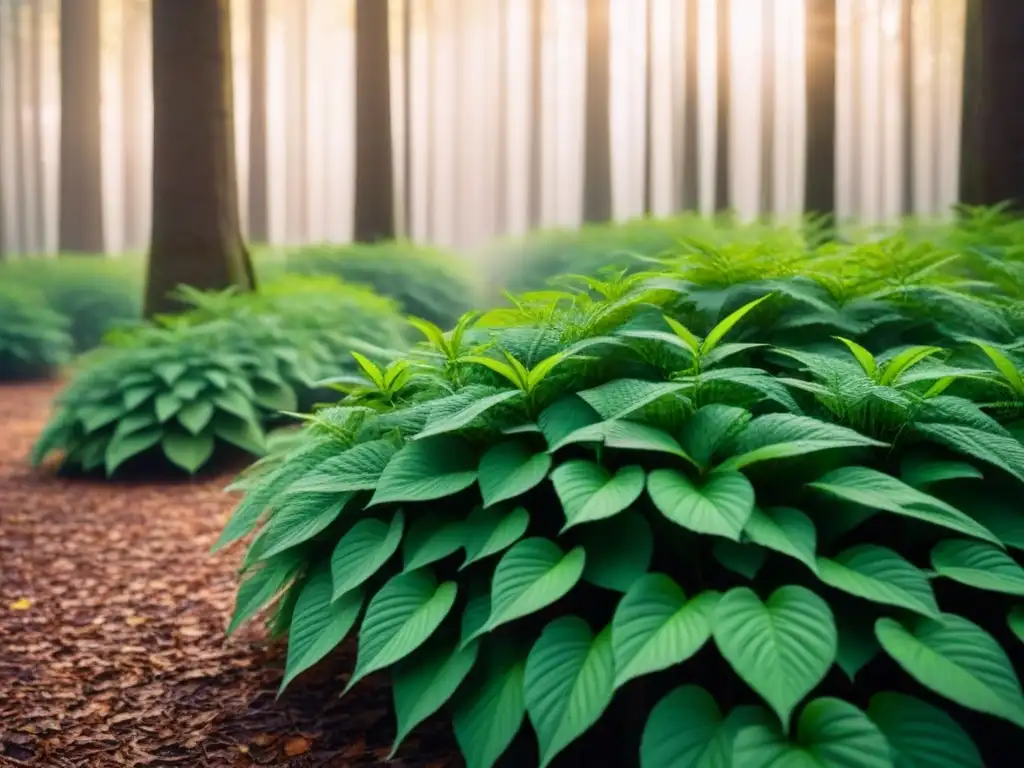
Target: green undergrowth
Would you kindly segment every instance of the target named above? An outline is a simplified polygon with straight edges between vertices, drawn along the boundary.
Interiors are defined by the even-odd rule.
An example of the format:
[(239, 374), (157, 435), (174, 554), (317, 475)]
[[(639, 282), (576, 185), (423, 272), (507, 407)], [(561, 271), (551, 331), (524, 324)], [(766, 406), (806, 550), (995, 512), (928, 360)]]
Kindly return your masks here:
[(45, 306), (41, 295), (27, 288), (8, 284), (0, 284), (0, 382), (5, 381), (44, 378), (49, 377), (70, 358), (72, 343), (66, 318)]
[(386, 670), (393, 694), (395, 750), (422, 721), (443, 711), (469, 767), (592, 763), (647, 768), (809, 766), (844, 768), (996, 765), (999, 746), (1020, 738), (1024, 704), (1018, 673), (1024, 660), (1024, 540), (1019, 502), (1024, 481), (1024, 360), (1017, 351), (1011, 304), (937, 247), (920, 248), (904, 238), (795, 256), (770, 246), (705, 247), (631, 276), (577, 279), (566, 288), (521, 296), (511, 306), (463, 318), (451, 332), (417, 321), (425, 340), (410, 356), (385, 364), (362, 361), (360, 380), (346, 379), (343, 399), (308, 416), (306, 426), (237, 481), (243, 497), (216, 547), (250, 536), (230, 632), (267, 607), (270, 634), (289, 638), (283, 689), (352, 635), (358, 652), (347, 690)]

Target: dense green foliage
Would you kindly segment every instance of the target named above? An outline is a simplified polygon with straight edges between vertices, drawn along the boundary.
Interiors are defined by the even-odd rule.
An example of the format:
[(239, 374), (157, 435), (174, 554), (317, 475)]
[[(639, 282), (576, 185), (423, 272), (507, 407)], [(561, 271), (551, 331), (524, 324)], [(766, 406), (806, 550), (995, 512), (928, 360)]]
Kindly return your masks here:
[(141, 318), (142, 269), (137, 260), (126, 257), (80, 256), (23, 259), (0, 264), (0, 283), (21, 287), (40, 293), (44, 305), (67, 318), (76, 353), (95, 348), (110, 329), (137, 322)]
[[(337, 405), (319, 410), (285, 451), (243, 478), (244, 496), (217, 546), (257, 533), (248, 547), (231, 630), (271, 603), (270, 629), (289, 638), (284, 687), (358, 629), (358, 655), (348, 688), (381, 669), (392, 674), (397, 746), (423, 720), (446, 706), (468, 768), (488, 768), (512, 748), (516, 765), (546, 765), (562, 754), (613, 765), (868, 768), (984, 764), (978, 750), (1000, 745), (1001, 727), (1024, 727), (1024, 699), (1016, 671), (1024, 661), (1024, 551), (1019, 502), (1024, 481), (1024, 362), (1013, 349), (1021, 329), (1013, 311), (1022, 294), (998, 294), (981, 279), (974, 255), (897, 239), (869, 245), (792, 249), (769, 243), (697, 247), (655, 270), (521, 297), (514, 306), (464, 318), (450, 334), (420, 322), (426, 341), (412, 357), (381, 367), (364, 362), (364, 380)], [(515, 740), (527, 719), (536, 738)]]
[(337, 276), (349, 283), (367, 285), (381, 295), (393, 298), (404, 313), (423, 318), (448, 329), (462, 313), (471, 307), (477, 294), (477, 285), (467, 274), (471, 271), (453, 255), (430, 248), (399, 241), (391, 241), (370, 245), (362, 244), (310, 246), (288, 252), (284, 269), (301, 274), (327, 274)]
[(222, 443), (259, 455), (265, 448), (265, 428), (280, 422), (283, 414), (310, 407), (317, 395), (328, 392), (319, 383), (359, 369), (348, 350), (357, 349), (375, 359), (387, 359), (403, 346), (403, 321), (388, 301), (363, 288), (343, 285), (335, 279), (294, 277), (278, 280), (256, 294), (204, 293), (182, 288), (178, 295), (194, 308), (180, 315), (157, 318), (158, 322), (108, 334), (107, 344), (84, 358), (70, 386), (58, 397), (56, 413), (36, 447), (34, 460), (38, 463), (53, 451), (63, 451), (64, 467), (89, 471), (104, 466), (109, 475), (134, 456), (162, 456), (174, 465), (192, 474), (208, 462)]
[(45, 377), (50, 375), (69, 358), (72, 344), (68, 331), (68, 323), (64, 317), (46, 307), (41, 296), (26, 287), (3, 283), (0, 287), (0, 381)]

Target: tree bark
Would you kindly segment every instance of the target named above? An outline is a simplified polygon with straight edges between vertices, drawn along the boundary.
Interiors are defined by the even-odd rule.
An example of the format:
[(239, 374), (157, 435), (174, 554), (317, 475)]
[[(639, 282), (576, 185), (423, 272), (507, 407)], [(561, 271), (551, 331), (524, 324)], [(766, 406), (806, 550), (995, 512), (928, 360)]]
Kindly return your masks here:
[(583, 208), (583, 218), (585, 222), (605, 222), (612, 218), (610, 111), (610, 0), (587, 0), (587, 39), (585, 137)]
[(14, 195), (16, 250), (23, 254), (31, 250), (32, 240), (28, 212), (28, 183), (25, 165), (27, 150), (24, 115), (25, 115), (24, 82), (25, 77), (23, 27), (21, 20), (22, 0), (15, 0), (11, 6), (13, 39), (12, 44), (13, 66), (12, 70), (13, 80), (12, 94), (14, 103), (13, 118), (13, 135)]
[(37, 0), (30, 5), (31, 12), (30, 47), (31, 60), (30, 75), (30, 92), (32, 108), (32, 148), (31, 155), (34, 181), (33, 192), (33, 218), (32, 225), (34, 249), (38, 254), (46, 251), (46, 211), (44, 147), (43, 134), (42, 57), (43, 24), (42, 3)]
[(61, 0), (60, 31), (61, 108), (59, 206), (59, 251), (64, 252), (96, 253), (104, 250), (102, 191), (101, 96), (100, 69), (100, 0)]
[[(6, 210), (5, 197), (5, 180), (2, 167), (0, 167), (0, 263), (6, 259), (6, 223), (5, 214)], [(3, 53), (6, 39), (6, 32), (8, 25), (3, 0), (0, 0), (0, 85), (5, 81), (5, 61)], [(4, 161), (5, 131), (5, 122), (3, 118), (4, 101), (2, 92), (0, 92), (0, 163)]]
[(645, 15), (645, 106), (644, 128), (645, 132), (644, 181), (644, 212), (649, 216), (653, 214), (654, 202), (653, 129), (653, 62), (654, 58), (653, 49), (653, 0), (646, 0)]
[(404, 0), (402, 8), (403, 70), (403, 196), (403, 235), (410, 240), (413, 236), (413, 164), (412, 160), (413, 150), (413, 123), (412, 108), (413, 102), (412, 77), (413, 73), (412, 60), (413, 21), (412, 14), (412, 0)]
[(901, 0), (900, 30), (902, 94), (902, 197), (901, 206), (903, 215), (911, 215), (914, 211), (914, 85), (915, 78), (914, 69), (913, 0)]
[(765, 17), (762, 24), (762, 68), (761, 119), (762, 123), (761, 146), (760, 215), (770, 218), (774, 213), (774, 180), (775, 128), (775, 97), (776, 93), (775, 52), (776, 33), (774, 0), (765, 0), (764, 9)]
[(288, 74), (287, 98), (289, 117), (286, 133), (287, 196), (285, 202), (288, 238), (293, 243), (304, 243), (308, 236), (308, 157), (307, 153), (308, 135), (308, 63), (307, 0), (287, 0), (286, 11)]
[(961, 202), (971, 205), (993, 205), (1009, 200), (1014, 211), (1024, 211), (1024, 128), (1024, 58), (1021, 54), (1024, 25), (1024, 3), (968, 0), (968, 8), (963, 91), (963, 122), (960, 185)]
[(249, 86), (250, 92), (249, 135), (248, 224), (249, 240), (258, 243), (269, 242), (268, 164), (267, 145), (267, 0), (250, 0), (250, 46), (251, 66)]
[(144, 107), (144, 80), (140, 66), (147, 23), (144, 8), (139, 0), (123, 0), (123, 31), (121, 68), (122, 72), (122, 124), (124, 151), (123, 182), (124, 206), (124, 232), (127, 249), (143, 247), (145, 240), (142, 186), (144, 175), (142, 132), (142, 119)]
[(540, 228), (542, 221), (542, 194), (543, 178), (542, 173), (543, 155), (542, 122), (543, 96), (543, 28), (544, 0), (531, 0), (531, 23), (530, 50), (531, 67), (530, 94), (530, 139), (528, 220), (530, 229)]
[(700, 60), (699, 41), (699, 32), (700, 10), (699, 0), (686, 0), (685, 30), (686, 40), (684, 52), (685, 58), (685, 68), (683, 136), (683, 163), (682, 206), (683, 210), (697, 210), (699, 206), (699, 112), (699, 64)]
[(810, 213), (835, 215), (836, 133), (836, 0), (807, 0), (806, 53), (806, 101), (807, 105), (805, 191), (804, 209)]
[(729, 211), (731, 205), (731, 154), (730, 150), (731, 118), (731, 13), (732, 0), (719, 0), (716, 4), (717, 78), (716, 103), (715, 212)]
[(231, 54), (230, 0), (152, 0), (154, 124), (153, 219), (145, 304), (146, 317), (181, 309), (166, 293), (182, 283), (206, 290), (220, 290), (233, 286), (246, 291), (256, 287), (251, 263), (242, 238), (239, 219), (235, 167)]
[(391, 130), (389, 41), (388, 34), (389, 3), (385, 0), (356, 0), (356, 149), (354, 239), (359, 242), (371, 242), (393, 238), (395, 233), (394, 188), (394, 166)]
[(507, 34), (509, 10), (508, 0), (500, 0), (498, 7), (499, 18), (498, 31), (498, 79), (499, 83), (497, 93), (498, 104), (497, 151), (496, 180), (497, 185), (495, 203), (495, 230), (500, 235), (504, 235), (508, 227), (508, 118), (509, 114), (508, 101), (509, 55), (508, 38)]

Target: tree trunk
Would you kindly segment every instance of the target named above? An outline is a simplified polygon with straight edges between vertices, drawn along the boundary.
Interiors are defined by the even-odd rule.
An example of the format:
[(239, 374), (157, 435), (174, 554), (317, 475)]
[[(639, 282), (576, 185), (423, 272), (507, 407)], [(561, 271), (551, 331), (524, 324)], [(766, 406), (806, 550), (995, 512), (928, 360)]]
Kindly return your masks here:
[[(5, 180), (2, 167), (0, 167), (0, 262), (4, 261), (6, 257)], [(6, 75), (5, 70), (4, 49), (8, 24), (4, 9), (3, 0), (0, 0), (0, 85), (5, 81)], [(5, 135), (4, 104), (3, 95), (0, 91), (0, 164), (4, 160)]]
[(131, 249), (143, 247), (145, 240), (142, 185), (144, 178), (142, 127), (144, 104), (144, 80), (140, 64), (144, 48), (143, 41), (148, 26), (144, 8), (139, 0), (123, 0), (122, 78), (122, 122), (124, 154), (123, 178), (124, 210), (124, 231), (126, 248)]
[(530, 94), (530, 154), (528, 196), (528, 222), (531, 229), (540, 228), (542, 221), (542, 194), (543, 178), (542, 174), (543, 154), (542, 132), (543, 86), (543, 28), (544, 0), (531, 0), (531, 23), (530, 50), (531, 67)]
[(166, 293), (182, 283), (206, 290), (219, 290), (234, 286), (246, 291), (255, 288), (252, 266), (241, 235), (235, 169), (231, 51), (230, 0), (187, 2), (180, 0), (152, 0), (153, 49), (154, 143), (152, 233), (146, 291), (145, 316), (181, 309)]
[(250, 241), (266, 244), (269, 240), (268, 170), (267, 139), (267, 0), (250, 0), (250, 54), (251, 58), (249, 132), (248, 227)]
[(98, 253), (104, 250), (102, 191), (100, 46), (100, 0), (61, 0), (60, 31), (61, 111), (59, 185), (59, 251), (64, 252)]
[(587, 0), (587, 36), (585, 138), (583, 217), (585, 222), (605, 222), (612, 218), (610, 110), (610, 0)]
[(31, 154), (34, 183), (33, 192), (33, 218), (32, 225), (34, 248), (37, 253), (46, 252), (46, 224), (45, 165), (44, 161), (42, 73), (43, 65), (43, 26), (42, 3), (38, 0), (31, 4), (31, 24), (30, 47), (31, 60), (30, 77), (30, 86), (32, 110), (32, 150)]
[(385, 0), (356, 0), (356, 159), (354, 239), (359, 242), (371, 242), (393, 238), (395, 233), (394, 188), (394, 167), (391, 131), (389, 42), (388, 33), (389, 3)]
[(683, 163), (682, 206), (683, 210), (697, 210), (699, 206), (699, 182), (700, 178), (699, 159), (699, 63), (700, 59), (699, 42), (699, 33), (700, 7), (699, 0), (686, 0), (685, 30), (686, 40), (684, 52), (685, 58), (685, 69), (683, 135)]
[(12, 94), (14, 103), (13, 137), (14, 195), (16, 250), (23, 254), (30, 252), (32, 240), (28, 212), (27, 176), (25, 169), (27, 146), (25, 131), (24, 64), (24, 48), (21, 0), (16, 0), (11, 4), (13, 40), (12, 44), (13, 66), (12, 72), (13, 78)]
[(414, 127), (412, 113), (413, 98), (412, 83), (413, 68), (412, 67), (413, 33), (412, 0), (404, 0), (402, 8), (403, 70), (403, 187), (403, 235), (410, 240), (413, 236), (413, 164), (412, 160), (413, 150), (413, 131)]
[(1024, 27), (1024, 2), (984, 2), (968, 0), (968, 7), (963, 104), (964, 118), (961, 159), (961, 201), (971, 205), (993, 205), (1010, 200), (1015, 211), (1024, 211), (1024, 116), (1024, 57), (1021, 53), (1021, 31)]
[(805, 210), (810, 213), (835, 215), (836, 131), (836, 0), (807, 0), (806, 53), (806, 129)]
[(731, 12), (732, 0), (719, 0), (716, 4), (716, 35), (717, 77), (716, 100), (716, 147), (715, 170), (715, 211), (720, 212), (729, 210), (731, 206), (731, 192), (730, 188), (731, 172), (730, 144), (731, 110)]
[(500, 0), (498, 7), (499, 18), (498, 31), (498, 79), (499, 83), (497, 91), (498, 109), (496, 181), (497, 185), (495, 204), (496, 213), (495, 222), (495, 229), (498, 235), (504, 235), (508, 228), (508, 87), (509, 66), (508, 25), (509, 9), (508, 0)]
[(761, 118), (762, 124), (761, 145), (760, 214), (768, 219), (774, 215), (774, 180), (776, 75), (775, 70), (775, 39), (776, 33), (774, 0), (765, 0), (764, 9), (765, 17), (762, 24), (762, 71)]
[(903, 215), (911, 215), (914, 211), (914, 82), (915, 78), (914, 69), (913, 0), (901, 0), (900, 35), (901, 57), (902, 99), (902, 196), (901, 207)]
[(653, 128), (653, 62), (654, 58), (653, 49), (653, 0), (646, 0), (645, 15), (645, 105), (644, 128), (645, 132), (644, 181), (644, 212), (649, 216), (653, 214), (654, 183), (653, 146), (654, 133)]

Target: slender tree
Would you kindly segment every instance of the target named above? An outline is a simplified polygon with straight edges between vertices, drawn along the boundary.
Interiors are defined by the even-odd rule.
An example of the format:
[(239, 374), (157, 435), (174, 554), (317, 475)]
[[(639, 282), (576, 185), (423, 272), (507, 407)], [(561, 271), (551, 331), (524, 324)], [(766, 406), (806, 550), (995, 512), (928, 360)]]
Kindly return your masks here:
[(404, 0), (402, 8), (403, 74), (403, 181), (403, 234), (410, 239), (413, 234), (413, 131), (414, 127), (412, 114), (413, 96), (412, 92), (413, 12), (413, 0)]
[(497, 100), (498, 104), (497, 129), (497, 186), (495, 204), (496, 212), (495, 227), (498, 234), (504, 234), (508, 226), (508, 99), (509, 56), (508, 29), (509, 8), (508, 0), (501, 0), (498, 5), (498, 81)]
[(231, 51), (230, 0), (208, 0), (188, 2), (181, 0), (152, 0), (154, 124), (154, 149), (152, 229), (145, 307), (146, 316), (181, 309), (167, 294), (180, 283), (203, 289), (222, 289), (233, 286), (245, 291), (256, 287), (252, 267), (240, 230), (235, 169)]
[(6, 228), (5, 179), (2, 166), (5, 158), (5, 140), (4, 102), (2, 88), (6, 78), (4, 53), (8, 23), (5, 15), (4, 0), (0, 0), (0, 263), (6, 259)]
[(59, 249), (63, 252), (97, 253), (104, 249), (102, 190), (100, 50), (100, 20), (101, 0), (61, 0), (60, 33), (61, 111), (59, 183)]
[(17, 250), (23, 253), (28, 252), (32, 246), (31, 226), (27, 212), (28, 208), (28, 180), (25, 167), (26, 163), (27, 145), (25, 131), (25, 105), (24, 90), (25, 70), (22, 13), (23, 4), (22, 0), (14, 0), (11, 5), (13, 38), (12, 40), (13, 74), (12, 95), (14, 104), (13, 117), (13, 138), (14, 194)]
[(900, 40), (902, 95), (902, 196), (901, 207), (904, 214), (909, 215), (914, 212), (914, 129), (914, 88), (915, 74), (914, 69), (913, 0), (901, 0), (900, 17)]
[(145, 241), (142, 185), (145, 184), (143, 158), (144, 151), (142, 142), (145, 81), (143, 71), (140, 66), (148, 24), (146, 10), (141, 0), (123, 0), (123, 32), (121, 54), (122, 139), (124, 150), (123, 181), (124, 213), (124, 231), (126, 244), (130, 248), (141, 247)]
[(528, 200), (528, 220), (530, 228), (535, 229), (540, 227), (542, 222), (542, 200), (543, 124), (542, 117), (543, 99), (543, 18), (545, 7), (545, 0), (531, 0), (530, 56), (530, 142)]
[(268, 130), (267, 119), (267, 0), (250, 0), (250, 46), (251, 66), (249, 83), (250, 95), (248, 163), (249, 170), (248, 187), (248, 231), (250, 240), (259, 243), (269, 242), (268, 162), (267, 143)]
[(765, 0), (764, 7), (765, 17), (762, 24), (762, 64), (761, 123), (762, 121), (761, 146), (760, 212), (764, 216), (772, 216), (774, 212), (774, 180), (776, 74), (775, 41), (776, 32), (774, 0)]
[(653, 129), (653, 78), (654, 45), (653, 0), (646, 0), (645, 13), (645, 104), (644, 127), (645, 133), (644, 182), (644, 211), (648, 216), (653, 213), (654, 184), (653, 147), (654, 134)]
[(389, 44), (388, 34), (389, 4), (386, 0), (356, 0), (355, 12), (356, 22), (356, 160), (354, 237), (356, 241), (369, 242), (391, 238), (395, 236), (394, 169), (391, 131)]
[(719, 212), (727, 211), (731, 204), (731, 154), (730, 150), (731, 120), (731, 22), (732, 0), (719, 0), (716, 5), (717, 75), (716, 102), (716, 146), (715, 169), (715, 210)]
[(33, 186), (33, 216), (31, 224), (33, 245), (36, 252), (41, 253), (46, 250), (45, 189), (45, 167), (43, 153), (43, 106), (42, 83), (43, 57), (43, 3), (36, 0), (30, 3), (30, 88), (32, 127), (31, 155)]
[(587, 33), (585, 137), (583, 208), (583, 218), (585, 222), (603, 222), (612, 219), (611, 141), (610, 136), (610, 0), (587, 0)]
[(685, 70), (683, 132), (683, 152), (682, 209), (687, 210), (697, 210), (699, 206), (699, 63), (700, 59), (699, 40), (700, 5), (698, 0), (684, 0), (686, 4), (685, 29), (686, 38), (684, 50), (685, 62)]
[(807, 0), (806, 11), (806, 135), (806, 174), (804, 207), (807, 212), (832, 215), (835, 211), (836, 145), (836, 0)]
[(308, 165), (308, 25), (308, 0), (287, 0), (286, 11), (288, 66), (289, 79), (287, 93), (289, 108), (286, 145), (287, 171), (288, 178), (286, 204), (286, 216), (288, 224), (288, 237), (295, 242), (303, 242), (307, 239), (309, 214), (308, 195), (309, 180)]

